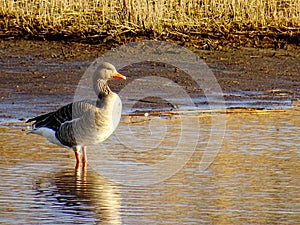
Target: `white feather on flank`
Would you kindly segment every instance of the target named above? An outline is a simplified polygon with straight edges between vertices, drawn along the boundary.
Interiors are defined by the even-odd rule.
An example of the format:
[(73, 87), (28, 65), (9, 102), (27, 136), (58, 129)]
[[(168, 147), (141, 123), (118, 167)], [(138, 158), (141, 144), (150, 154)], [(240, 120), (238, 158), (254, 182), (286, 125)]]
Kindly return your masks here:
[(65, 146), (63, 145), (62, 145), (58, 139), (57, 139), (55, 135), (55, 131), (49, 128), (43, 127), (39, 127), (41, 128), (36, 128), (27, 132), (27, 134), (33, 133), (36, 134), (40, 135), (44, 137), (50, 142), (54, 144), (60, 145), (61, 146)]
[(79, 118), (75, 118), (71, 120), (67, 121), (66, 121), (60, 124), (62, 125), (59, 126), (63, 126), (64, 124), (71, 123), (75, 121), (80, 119), (80, 116)]

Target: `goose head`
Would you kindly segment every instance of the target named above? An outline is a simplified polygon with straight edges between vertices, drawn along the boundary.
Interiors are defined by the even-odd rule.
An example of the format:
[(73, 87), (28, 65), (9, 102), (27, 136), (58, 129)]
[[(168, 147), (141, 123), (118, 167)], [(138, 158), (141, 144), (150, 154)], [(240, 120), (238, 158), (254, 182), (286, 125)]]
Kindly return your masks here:
[(93, 81), (94, 89), (97, 95), (105, 96), (109, 94), (110, 90), (107, 84), (108, 79), (109, 80), (116, 79), (126, 80), (126, 77), (118, 72), (117, 71), (115, 67), (111, 64), (107, 62), (103, 62), (98, 68), (93, 78)]
[(108, 81), (106, 80), (117, 79), (121, 79), (125, 80), (127, 78), (121, 74), (116, 70), (115, 66), (107, 62), (103, 62), (98, 68), (96, 73), (94, 77), (94, 81), (101, 80)]

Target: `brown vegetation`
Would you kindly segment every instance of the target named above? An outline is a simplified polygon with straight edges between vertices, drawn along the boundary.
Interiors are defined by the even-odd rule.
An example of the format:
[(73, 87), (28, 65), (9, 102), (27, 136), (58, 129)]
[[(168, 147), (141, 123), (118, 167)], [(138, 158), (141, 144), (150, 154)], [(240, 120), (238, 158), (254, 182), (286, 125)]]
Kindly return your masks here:
[(46, 39), (68, 39), (100, 43), (118, 44), (142, 38), (166, 40), (170, 39), (181, 45), (194, 45), (199, 48), (208, 48), (230, 44), (234, 46), (258, 46), (267, 43), (277, 47), (283, 47), (287, 43), (298, 44), (300, 37), (300, 0), (168, 0), (49, 0), (6, 0), (0, 2), (0, 36), (5, 37), (13, 36)]

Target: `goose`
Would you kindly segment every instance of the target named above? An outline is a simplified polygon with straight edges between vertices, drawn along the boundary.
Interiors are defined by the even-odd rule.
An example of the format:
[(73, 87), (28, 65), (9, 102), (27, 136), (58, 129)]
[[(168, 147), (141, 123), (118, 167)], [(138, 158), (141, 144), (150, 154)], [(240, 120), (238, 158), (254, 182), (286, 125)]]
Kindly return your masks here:
[(125, 76), (119, 73), (113, 65), (107, 62), (104, 62), (99, 66), (92, 79), (93, 84), (93, 88), (97, 97), (97, 101), (85, 100), (77, 101), (64, 106), (55, 111), (44, 114), (27, 120), (27, 123), (33, 122), (31, 129), (26, 134), (37, 134), (45, 137), (50, 142), (60, 146), (72, 148), (75, 154), (76, 162), (77, 167), (81, 162), (84, 166), (87, 162), (86, 149), (88, 145), (100, 143), (110, 136), (120, 121), (122, 104), (119, 97), (116, 93), (112, 92), (107, 83), (108, 80), (115, 79), (127, 80)]

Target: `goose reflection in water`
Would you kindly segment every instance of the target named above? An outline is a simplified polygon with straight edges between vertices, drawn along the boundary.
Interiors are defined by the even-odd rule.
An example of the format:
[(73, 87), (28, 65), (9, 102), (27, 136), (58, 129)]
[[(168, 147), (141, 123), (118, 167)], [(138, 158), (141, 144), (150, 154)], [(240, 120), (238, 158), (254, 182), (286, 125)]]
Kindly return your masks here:
[(49, 207), (53, 207), (54, 213), (59, 216), (61, 220), (64, 220), (63, 215), (70, 214), (66, 217), (70, 220), (69, 222), (78, 224), (79, 223), (84, 224), (92, 221), (95, 224), (121, 224), (120, 210), (121, 200), (120, 193), (117, 186), (101, 176), (94, 171), (90, 170), (85, 167), (75, 167), (75, 169), (66, 169), (56, 173), (50, 180), (45, 181), (45, 176), (37, 180), (35, 185), (40, 199), (46, 198), (46, 204)]

